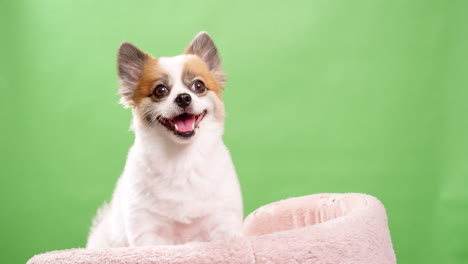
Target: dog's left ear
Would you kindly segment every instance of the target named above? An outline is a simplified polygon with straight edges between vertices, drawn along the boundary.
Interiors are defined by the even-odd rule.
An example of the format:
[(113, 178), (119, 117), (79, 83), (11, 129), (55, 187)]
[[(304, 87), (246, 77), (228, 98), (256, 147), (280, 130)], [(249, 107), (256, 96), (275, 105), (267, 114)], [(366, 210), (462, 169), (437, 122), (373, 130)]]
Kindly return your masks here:
[(192, 54), (196, 55), (202, 59), (207, 65), (210, 70), (215, 76), (222, 86), (224, 86), (225, 80), (225, 73), (222, 72), (221, 67), (221, 63), (219, 55), (216, 47), (212, 39), (207, 32), (203, 31), (197, 34), (185, 50), (185, 54)]
[(120, 78), (121, 82), (121, 87), (119, 91), (122, 97), (120, 102), (125, 106), (128, 107), (132, 105), (132, 99), (134, 96), (136, 91), (136, 87), (141, 76), (144, 68), (145, 63), (148, 61), (149, 57), (146, 53), (140, 50), (135, 46), (128, 42), (123, 42), (119, 48), (118, 53), (117, 61), (118, 67), (118, 74)]

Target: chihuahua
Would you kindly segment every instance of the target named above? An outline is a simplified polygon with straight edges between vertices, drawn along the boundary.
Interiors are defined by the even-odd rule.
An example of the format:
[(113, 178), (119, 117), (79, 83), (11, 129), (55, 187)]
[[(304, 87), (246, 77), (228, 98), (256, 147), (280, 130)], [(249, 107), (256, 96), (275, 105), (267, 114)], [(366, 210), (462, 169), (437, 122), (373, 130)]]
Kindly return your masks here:
[(175, 245), (193, 242), (204, 242), (228, 238), (241, 235), (243, 209), (240, 187), (230, 155), (222, 140), (224, 128), (225, 111), (222, 94), (225, 83), (225, 75), (221, 69), (220, 57), (213, 41), (206, 32), (201, 32), (194, 37), (182, 56), (155, 58), (127, 42), (122, 43), (118, 51), (118, 74), (120, 78), (121, 87), (119, 91), (123, 105), (132, 109), (132, 129), (135, 134), (135, 141), (128, 154), (124, 170), (116, 185), (111, 202), (102, 206), (93, 222), (87, 244), (87, 248), (100, 248), (157, 245)]

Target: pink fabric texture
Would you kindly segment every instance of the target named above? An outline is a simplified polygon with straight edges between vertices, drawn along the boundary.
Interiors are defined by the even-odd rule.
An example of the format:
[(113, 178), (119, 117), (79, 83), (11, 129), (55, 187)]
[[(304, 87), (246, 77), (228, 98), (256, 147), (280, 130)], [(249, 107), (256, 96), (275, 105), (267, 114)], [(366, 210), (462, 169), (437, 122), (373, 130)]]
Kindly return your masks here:
[(230, 240), (172, 246), (161, 246), (105, 249), (101, 250), (73, 249), (50, 252), (34, 256), (27, 264), (61, 263), (66, 264), (87, 264), (96, 263), (105, 264), (160, 263), (171, 264), (188, 263), (195, 264), (208, 263), (263, 264), (272, 263), (285, 264), (292, 263), (329, 264), (395, 264), (396, 260), (391, 241), (385, 209), (378, 199), (364, 194), (316, 194), (300, 197), (287, 199), (263, 206), (248, 216), (244, 223), (244, 236), (230, 239)]

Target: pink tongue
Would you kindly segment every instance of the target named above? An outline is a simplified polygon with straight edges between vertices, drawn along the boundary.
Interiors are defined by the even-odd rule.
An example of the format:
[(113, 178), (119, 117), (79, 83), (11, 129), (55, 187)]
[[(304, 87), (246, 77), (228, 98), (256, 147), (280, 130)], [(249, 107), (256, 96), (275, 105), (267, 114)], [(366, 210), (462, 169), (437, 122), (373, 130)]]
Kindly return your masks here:
[(195, 122), (195, 116), (191, 115), (181, 115), (183, 116), (178, 116), (173, 119), (174, 124), (178, 125), (177, 126), (176, 130), (179, 132), (183, 133), (192, 131), (192, 127), (194, 122)]

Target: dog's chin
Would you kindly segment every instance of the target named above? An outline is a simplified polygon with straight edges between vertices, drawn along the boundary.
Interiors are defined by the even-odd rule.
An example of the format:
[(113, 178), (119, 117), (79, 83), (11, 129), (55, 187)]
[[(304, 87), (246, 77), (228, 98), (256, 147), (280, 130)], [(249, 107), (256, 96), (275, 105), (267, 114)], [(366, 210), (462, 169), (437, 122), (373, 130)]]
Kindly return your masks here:
[(207, 112), (205, 109), (201, 114), (184, 113), (179, 115), (171, 118), (167, 118), (162, 116), (157, 116), (158, 125), (162, 126), (168, 133), (172, 135), (173, 140), (179, 143), (187, 143), (192, 141), (196, 134), (201, 122), (202, 122)]

